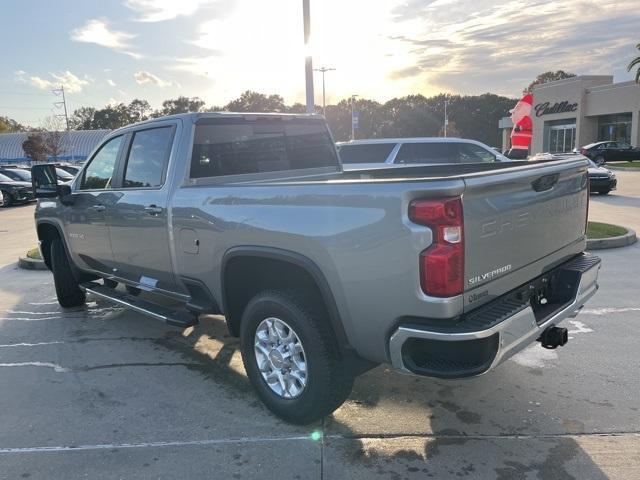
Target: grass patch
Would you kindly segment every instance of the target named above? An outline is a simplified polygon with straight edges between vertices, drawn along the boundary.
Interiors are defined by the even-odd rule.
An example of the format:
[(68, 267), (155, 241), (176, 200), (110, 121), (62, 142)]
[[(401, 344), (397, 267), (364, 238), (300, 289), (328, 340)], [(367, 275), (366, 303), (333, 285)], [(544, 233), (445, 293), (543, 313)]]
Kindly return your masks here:
[(606, 167), (610, 167), (615, 169), (632, 170), (640, 170), (640, 160), (634, 160), (630, 162), (626, 161), (618, 162), (607, 162)]
[(619, 226), (604, 223), (594, 222), (588, 222), (587, 237), (589, 239), (599, 239), (612, 237), (619, 236), (623, 235), (627, 233), (627, 229)]
[(39, 248), (35, 247), (37, 248), (33, 248), (27, 252), (27, 257), (32, 259), (41, 260), (42, 260), (41, 254), (40, 253)]

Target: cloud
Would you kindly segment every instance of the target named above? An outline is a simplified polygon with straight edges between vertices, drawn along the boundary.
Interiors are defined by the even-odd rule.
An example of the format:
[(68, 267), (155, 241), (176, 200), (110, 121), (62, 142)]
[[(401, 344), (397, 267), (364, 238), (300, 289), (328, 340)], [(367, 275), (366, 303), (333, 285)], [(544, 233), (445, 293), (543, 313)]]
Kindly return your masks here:
[(182, 0), (178, 1), (174, 0), (125, 0), (124, 5), (140, 14), (136, 20), (142, 22), (157, 22), (169, 20), (182, 16), (189, 16), (196, 12), (201, 6), (207, 3), (211, 3), (210, 0)]
[(28, 79), (32, 85), (42, 90), (48, 90), (60, 88), (61, 85), (65, 88), (65, 92), (70, 93), (76, 93), (82, 91), (83, 88), (91, 83), (90, 79), (86, 75), (83, 80), (67, 70), (61, 74), (50, 73), (51, 80), (37, 76), (32, 76)]
[(118, 85), (111, 79), (107, 79), (106, 81), (108, 85), (113, 86), (111, 87), (115, 87)]
[(515, 95), (542, 71), (562, 69), (576, 73), (609, 74), (620, 69), (632, 50), (634, 38), (621, 32), (632, 32), (640, 22), (640, 13), (625, 3), (614, 0), (604, 0), (586, 7), (582, 0), (569, 0), (562, 2), (550, 2), (539, 0), (438, 0), (429, 3), (409, 0), (393, 10), (398, 34), (386, 37), (405, 52), (406, 62), (386, 75), (390, 80), (407, 79), (418, 85), (428, 84), (445, 90), (472, 93), (491, 91)]
[(163, 80), (157, 76), (147, 71), (142, 70), (135, 73), (134, 77), (137, 83), (141, 85), (146, 84), (152, 84), (159, 87), (165, 87), (173, 85), (172, 81), (171, 83)]
[(70, 36), (71, 40), (78, 42), (91, 43), (115, 50), (137, 59), (143, 58), (141, 54), (130, 50), (129, 40), (133, 39), (136, 35), (121, 31), (111, 30), (107, 21), (103, 19), (91, 19), (84, 25), (71, 31)]

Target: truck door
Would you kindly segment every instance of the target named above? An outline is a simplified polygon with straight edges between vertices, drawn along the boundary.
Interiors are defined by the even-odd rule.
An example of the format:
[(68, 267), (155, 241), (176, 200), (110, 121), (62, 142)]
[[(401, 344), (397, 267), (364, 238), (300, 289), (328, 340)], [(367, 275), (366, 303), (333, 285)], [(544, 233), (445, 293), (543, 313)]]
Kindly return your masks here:
[(75, 263), (82, 267), (110, 274), (113, 264), (113, 258), (106, 221), (106, 213), (109, 205), (115, 202), (116, 196), (111, 188), (117, 161), (124, 142), (122, 135), (110, 139), (104, 143), (88, 162), (87, 166), (83, 171), (74, 188), (74, 203), (66, 209), (66, 223), (67, 239), (72, 257)]
[(107, 218), (117, 276), (136, 283), (143, 289), (174, 291), (176, 283), (174, 277), (169, 243), (168, 222), (168, 202), (170, 186), (166, 180), (168, 163), (171, 152), (176, 127), (175, 123), (162, 125), (133, 131), (127, 141), (118, 170), (116, 189), (119, 195), (118, 201), (109, 206)]

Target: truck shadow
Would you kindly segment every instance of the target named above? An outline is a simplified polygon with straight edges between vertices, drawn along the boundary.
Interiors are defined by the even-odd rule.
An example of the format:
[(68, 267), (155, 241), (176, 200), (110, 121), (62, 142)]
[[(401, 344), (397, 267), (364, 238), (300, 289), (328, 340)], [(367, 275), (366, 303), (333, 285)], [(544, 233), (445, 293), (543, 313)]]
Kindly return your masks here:
[[(495, 384), (523, 381), (497, 372), (483, 378), (469, 381), (445, 381), (401, 375), (384, 366), (380, 366), (359, 377), (349, 398), (341, 408), (312, 428), (321, 429), (323, 434), (323, 467), (327, 478), (364, 478), (375, 473), (391, 478), (448, 478), (468, 476), (474, 478), (524, 479), (534, 475), (546, 479), (565, 479), (580, 478), (603, 479), (607, 477), (570, 433), (584, 434), (584, 424), (575, 420), (567, 421), (552, 435), (542, 434), (532, 422), (523, 423), (521, 412), (531, 406), (526, 397), (507, 394)], [(222, 383), (251, 405), (269, 414), (255, 396), (242, 368), (238, 340), (228, 335), (223, 317), (202, 316), (200, 325), (185, 332), (168, 334), (157, 340), (158, 344), (178, 352), (186, 359), (201, 366), (192, 368), (218, 385)]]
[[(538, 478), (566, 479), (575, 478), (603, 479), (607, 478), (580, 443), (580, 437), (567, 433), (586, 434), (578, 418), (569, 418), (562, 426), (550, 428), (543, 410), (522, 415), (531, 405), (526, 389), (519, 386), (527, 381), (514, 372), (499, 370), (485, 377), (465, 382), (451, 382), (400, 375), (382, 365), (358, 377), (350, 398), (334, 414), (301, 430), (309, 432), (322, 432), (321, 460), (325, 478), (367, 478), (374, 474), (387, 478), (454, 478), (458, 477), (511, 479)], [(270, 420), (275, 437), (286, 426), (270, 414), (254, 394), (242, 367), (238, 340), (228, 334), (223, 316), (201, 316), (201, 324), (181, 332), (137, 314), (119, 308), (92, 320), (93, 312), (108, 310), (111, 305), (105, 302), (96, 302), (93, 307), (63, 313), (84, 318), (82, 325), (64, 328), (59, 334), (67, 333), (73, 341), (82, 342), (91, 336), (130, 337), (153, 343), (157, 347), (182, 357), (181, 365), (203, 377), (215, 389), (225, 389), (224, 405), (215, 406), (224, 411), (229, 404), (244, 403), (244, 410)], [(53, 294), (51, 286), (43, 285), (37, 299), (26, 300), (28, 282), (50, 278), (46, 272), (30, 272), (22, 275), (26, 281), (6, 283), (0, 287), (1, 309), (21, 310), (30, 301), (50, 301)], [(0, 275), (10, 275), (15, 266), (0, 267)], [(534, 378), (542, 374), (532, 371), (526, 373)], [(6, 327), (0, 321), (0, 333)], [(127, 375), (123, 368), (117, 375)], [(59, 309), (55, 304), (46, 309)]]

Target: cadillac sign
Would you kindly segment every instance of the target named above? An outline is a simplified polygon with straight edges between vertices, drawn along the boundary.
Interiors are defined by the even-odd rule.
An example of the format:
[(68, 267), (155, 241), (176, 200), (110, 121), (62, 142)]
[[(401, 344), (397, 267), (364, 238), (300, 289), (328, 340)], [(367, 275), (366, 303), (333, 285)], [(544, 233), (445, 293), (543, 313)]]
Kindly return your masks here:
[(540, 103), (535, 106), (536, 117), (540, 117), (544, 115), (555, 114), (559, 113), (572, 112), (576, 112), (579, 103), (570, 103), (567, 101), (563, 101), (561, 102), (557, 102), (552, 105), (548, 102)]

